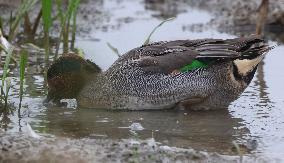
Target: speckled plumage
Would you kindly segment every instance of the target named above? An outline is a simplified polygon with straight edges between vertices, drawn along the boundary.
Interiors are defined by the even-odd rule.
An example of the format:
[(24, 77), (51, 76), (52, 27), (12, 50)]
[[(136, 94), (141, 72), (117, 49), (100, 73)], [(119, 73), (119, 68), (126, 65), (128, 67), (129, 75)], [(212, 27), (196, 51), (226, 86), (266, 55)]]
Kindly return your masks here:
[[(194, 109), (216, 109), (226, 107), (240, 95), (248, 85), (254, 74), (256, 67), (252, 67), (251, 71), (244, 75), (238, 74), (236, 65), (234, 64), (234, 60), (239, 59), (250, 59), (258, 57), (270, 49), (259, 37), (252, 36), (250, 37), (226, 40), (214, 39), (186, 40), (180, 40), (165, 42), (158, 42), (133, 49), (121, 57), (106, 71), (99, 74), (90, 75), (89, 82), (85, 85), (76, 98), (79, 104), (84, 107), (91, 108), (127, 109), (131, 110), (160, 109), (172, 108), (178, 105), (182, 105)], [(203, 60), (209, 63), (208, 67), (195, 69), (191, 71), (185, 72), (171, 73), (190, 63), (195, 59)]]

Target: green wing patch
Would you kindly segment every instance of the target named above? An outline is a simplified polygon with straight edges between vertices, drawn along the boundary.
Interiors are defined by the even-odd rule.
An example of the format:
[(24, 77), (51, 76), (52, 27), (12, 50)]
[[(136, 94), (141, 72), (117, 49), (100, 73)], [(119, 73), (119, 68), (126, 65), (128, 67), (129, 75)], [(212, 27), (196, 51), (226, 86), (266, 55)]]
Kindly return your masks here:
[(191, 71), (198, 68), (204, 68), (208, 67), (208, 64), (205, 63), (201, 61), (195, 59), (195, 60), (192, 61), (192, 63), (185, 66), (179, 69), (180, 72), (186, 72)]

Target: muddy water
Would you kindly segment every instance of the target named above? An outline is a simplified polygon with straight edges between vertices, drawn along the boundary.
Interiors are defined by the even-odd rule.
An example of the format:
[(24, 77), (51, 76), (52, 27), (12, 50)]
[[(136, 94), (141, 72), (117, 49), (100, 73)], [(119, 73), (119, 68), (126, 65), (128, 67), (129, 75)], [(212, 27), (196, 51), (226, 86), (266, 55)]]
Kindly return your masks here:
[[(0, 127), (10, 132), (25, 130), (25, 123), (29, 122), (33, 129), (40, 134), (51, 134), (62, 137), (101, 139), (109, 138), (113, 139), (132, 138), (138, 138), (143, 139), (152, 138), (166, 145), (186, 148), (191, 147), (198, 150), (228, 154), (232, 154), (233, 141), (245, 146), (246, 153), (260, 153), (265, 156), (279, 159), (284, 161), (284, 154), (283, 150), (284, 144), (284, 73), (283, 56), (284, 46), (280, 45), (271, 51), (259, 68), (253, 80), (241, 97), (230, 105), (227, 110), (200, 112), (191, 112), (186, 110), (142, 111), (137, 112), (123, 111), (91, 110), (77, 107), (74, 101), (70, 101), (67, 107), (44, 106), (42, 102), (44, 98), (43, 79), (42, 75), (30, 75), (26, 82), (26, 92), (23, 103), (22, 117), (20, 121), (16, 113), (8, 117), (11, 123), (2, 123)], [(107, 42), (118, 48), (120, 53), (126, 52), (130, 49), (141, 45), (151, 31), (160, 21), (166, 17), (176, 16), (177, 18), (161, 27), (152, 37), (152, 41), (181, 39), (214, 38), (233, 38), (237, 35), (217, 32), (219, 30), (201, 26), (200, 32), (195, 24), (206, 24), (212, 19), (212, 15), (197, 8), (191, 8), (186, 2), (174, 3), (168, 2), (157, 5), (147, 1), (117, 0), (88, 2), (83, 3), (79, 21), (80, 34), (76, 45), (84, 50), (87, 58), (92, 60), (105, 70), (118, 58), (107, 46)], [(15, 90), (11, 100), (17, 106), (18, 101)], [(270, 39), (271, 44), (280, 44)], [(17, 79), (13, 79), (14, 83), (17, 83)], [(237, 34), (243, 34), (241, 30)], [(94, 8), (90, 8), (93, 4)]]

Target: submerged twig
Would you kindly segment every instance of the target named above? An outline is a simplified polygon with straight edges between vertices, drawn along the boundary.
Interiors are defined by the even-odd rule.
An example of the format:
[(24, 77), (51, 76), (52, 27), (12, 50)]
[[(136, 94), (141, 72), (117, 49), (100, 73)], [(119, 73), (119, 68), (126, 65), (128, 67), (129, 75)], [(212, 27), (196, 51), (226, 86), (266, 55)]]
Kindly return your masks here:
[(243, 157), (243, 155), (240, 148), (239, 144), (237, 144), (234, 140), (232, 143), (240, 157), (240, 163), (242, 163)]

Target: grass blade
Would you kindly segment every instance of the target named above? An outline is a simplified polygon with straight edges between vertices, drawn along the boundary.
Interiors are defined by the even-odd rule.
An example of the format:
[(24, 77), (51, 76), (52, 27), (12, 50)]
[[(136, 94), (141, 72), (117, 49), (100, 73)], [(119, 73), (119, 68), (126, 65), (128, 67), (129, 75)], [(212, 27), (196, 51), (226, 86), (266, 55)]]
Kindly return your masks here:
[(76, 32), (76, 18), (74, 18), (77, 14), (77, 10), (80, 2), (80, 0), (70, 0), (68, 5), (67, 10), (64, 15), (61, 7), (62, 5), (62, 0), (56, 0), (57, 9), (59, 13), (58, 14), (61, 24), (61, 30), (59, 38), (59, 42), (57, 44), (55, 55), (55, 60), (57, 57), (60, 45), (60, 41), (62, 37), (63, 43), (63, 53), (68, 53), (69, 49), (68, 42), (69, 44), (69, 34), (71, 17), (73, 16), (73, 28), (72, 39), (71, 46), (70, 46), (73, 51), (74, 47), (75, 35), (74, 33)]
[(107, 46), (116, 54), (117, 54), (118, 57), (122, 56), (121, 55), (118, 50), (118, 49), (113, 46), (108, 42), (107, 41)]
[(52, 23), (51, 13), (52, 11), (52, 1), (50, 0), (44, 0), (40, 1), (42, 2), (42, 13), (43, 23), (44, 31), (49, 31), (49, 29)]
[(77, 0), (75, 4), (72, 16), (73, 18), (72, 33), (71, 47), (70, 45), (71, 50), (74, 50), (75, 48), (76, 31), (77, 27), (76, 25), (77, 19), (76, 19), (77, 17), (77, 11), (79, 6), (80, 0)]
[(64, 15), (61, 7), (62, 5), (62, 0), (56, 0), (56, 4), (58, 13), (58, 16), (60, 20), (61, 25), (61, 29), (58, 40), (56, 46), (54, 58), (54, 62), (58, 57), (59, 49), (60, 47), (61, 39), (63, 36), (64, 29), (62, 28), (65, 26)]
[[(8, 107), (7, 106), (8, 95), (10, 88), (10, 84), (9, 80), (6, 80), (7, 76), (9, 72), (9, 64), (11, 60), (13, 51), (14, 51), (14, 47), (2, 36), (2, 32), (0, 30), (0, 44), (2, 45), (1, 47), (3, 48), (5, 53), (6, 53), (6, 57), (4, 65), (3, 72), (1, 80), (2, 80), (0, 94), (1, 98), (1, 102), (3, 99), (5, 103), (4, 108)], [(6, 86), (6, 90), (4, 93), (3, 87), (4, 89), (4, 84)]]
[[(2, 28), (3, 30), (3, 20), (1, 16), (0, 17), (0, 32), (1, 30)], [(2, 33), (1, 34), (2, 36)]]
[(23, 93), (23, 89), (24, 79), (26, 64), (27, 64), (28, 52), (26, 50), (22, 50), (21, 52), (20, 61), (20, 95), (19, 93), (20, 98), (19, 109), (21, 108), (22, 97)]
[(167, 22), (175, 19), (175, 17), (171, 17), (173, 18), (169, 18), (163, 21), (154, 28), (149, 35), (145, 41), (143, 45), (145, 45), (149, 44), (151, 36), (152, 36), (155, 31), (165, 23)]
[(5, 95), (5, 101), (4, 108), (6, 109), (8, 105), (8, 101), (9, 93), (11, 86), (11, 81), (8, 77), (7, 79), (5, 79), (6, 88)]
[[(6, 57), (3, 70), (2, 79), (2, 86), (4, 86), (5, 82), (8, 72), (9, 68), (9, 64), (11, 60), (13, 51), (14, 51), (14, 47), (11, 45), (7, 48), (9, 49), (4, 50), (6, 51)], [(4, 87), (1, 87), (1, 91), (3, 94), (3, 90), (2, 88)], [(6, 40), (3, 36), (1, 39)], [(3, 47), (5, 47), (6, 48), (4, 44)]]
[(26, 13), (30, 10), (31, 10), (33, 6), (34, 6), (37, 1), (38, 0), (23, 0), (21, 4), (17, 10), (16, 18), (13, 21), (12, 17), (12, 13), (11, 12), (10, 23), (10, 27), (9, 36), (8, 40), (11, 41), (15, 36), (17, 30), (21, 21), (25, 14)]
[(71, 2), (69, 1), (70, 2), (68, 6), (66, 15), (65, 16), (66, 18), (65, 19), (70, 22), (72, 14), (73, 14), (76, 9), (77, 11), (78, 5), (79, 7), (80, 0), (71, 0)]
[(49, 45), (49, 30), (52, 23), (51, 15), (52, 9), (52, 1), (50, 0), (42, 0), (42, 16), (43, 20), (44, 34), (44, 39), (45, 55), (45, 67), (47, 67), (49, 62), (49, 52), (50, 54)]
[(63, 36), (63, 52), (66, 53), (68, 52), (69, 35), (70, 25), (70, 23), (72, 15), (77, 8), (78, 8), (80, 0), (71, 0), (71, 2), (69, 1), (70, 2), (68, 6), (66, 14), (64, 19), (65, 23), (65, 26), (63, 27), (64, 31)]

